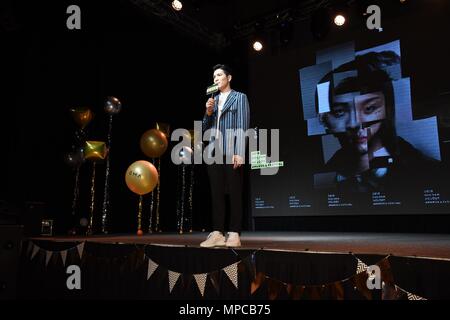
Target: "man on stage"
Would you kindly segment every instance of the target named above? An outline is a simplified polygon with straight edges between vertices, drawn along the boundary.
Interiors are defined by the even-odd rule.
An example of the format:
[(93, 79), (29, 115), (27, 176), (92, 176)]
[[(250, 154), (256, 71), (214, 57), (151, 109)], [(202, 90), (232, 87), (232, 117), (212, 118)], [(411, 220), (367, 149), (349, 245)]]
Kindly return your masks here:
[[(246, 139), (245, 133), (249, 126), (249, 104), (246, 94), (231, 89), (230, 83), (232, 79), (231, 69), (225, 65), (216, 65), (213, 69), (213, 79), (220, 93), (206, 102), (206, 110), (203, 121), (203, 131), (210, 130), (210, 143), (213, 147), (209, 156), (220, 160), (208, 165), (208, 173), (211, 187), (213, 232), (209, 234), (207, 239), (199, 245), (203, 247), (213, 247), (218, 246), (237, 247), (241, 246), (240, 235), (242, 225), (243, 207), (243, 165), (245, 161)], [(225, 197), (228, 192), (230, 200), (230, 219), (229, 228), (225, 227), (225, 218), (226, 212)], [(226, 239), (224, 231), (228, 231)]]

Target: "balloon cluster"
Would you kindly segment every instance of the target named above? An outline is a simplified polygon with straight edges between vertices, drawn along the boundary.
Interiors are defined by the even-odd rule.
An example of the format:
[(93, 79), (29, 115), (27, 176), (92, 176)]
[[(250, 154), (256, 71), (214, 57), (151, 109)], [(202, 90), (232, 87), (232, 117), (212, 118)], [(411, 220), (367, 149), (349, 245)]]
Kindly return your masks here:
[[(78, 146), (69, 153), (65, 155), (65, 162), (70, 166), (77, 169), (77, 182), (80, 166), (88, 159), (92, 164), (91, 195), (91, 213), (88, 228), (92, 229), (94, 208), (95, 178), (95, 165), (97, 161), (106, 160), (105, 184), (103, 210), (102, 223), (106, 222), (109, 202), (109, 166), (111, 142), (112, 120), (114, 116), (121, 112), (122, 106), (120, 100), (115, 97), (110, 96), (105, 100), (104, 110), (109, 117), (109, 130), (107, 143), (100, 141), (87, 140), (85, 129), (95, 116), (89, 108), (74, 108), (70, 109), (70, 113), (74, 121), (79, 128), (75, 134)], [(138, 234), (142, 235), (141, 225), (142, 203), (142, 196), (152, 192), (152, 204), (151, 208), (153, 208), (153, 191), (157, 186), (157, 221), (159, 221), (159, 199), (160, 157), (166, 152), (168, 145), (169, 125), (164, 123), (157, 123), (155, 129), (151, 129), (144, 132), (140, 139), (140, 148), (145, 155), (154, 161), (158, 161), (157, 167), (151, 162), (144, 160), (135, 161), (128, 168), (125, 174), (125, 181), (128, 188), (134, 193), (139, 195)], [(192, 149), (185, 148), (180, 151), (180, 156), (186, 163), (192, 156)], [(101, 230), (105, 230), (104, 225)]]
[[(152, 222), (153, 200), (153, 191), (157, 186), (157, 195), (158, 211), (159, 209), (159, 188), (160, 166), (160, 162), (159, 158), (164, 154), (168, 147), (167, 135), (169, 134), (169, 126), (166, 124), (157, 124), (157, 128), (148, 130), (144, 132), (140, 139), (140, 148), (143, 153), (150, 158), (159, 160), (158, 165), (158, 170), (151, 162), (144, 160), (140, 160), (133, 163), (127, 169), (125, 176), (125, 181), (127, 186), (131, 191), (140, 196), (139, 200), (138, 223), (137, 235), (142, 235), (143, 234), (141, 222), (142, 216), (142, 196), (151, 192), (152, 192), (151, 200), (150, 219)], [(149, 229), (151, 230), (151, 222)]]
[(111, 143), (112, 120), (112, 116), (120, 113), (122, 106), (121, 102), (115, 97), (110, 96), (106, 98), (104, 109), (105, 113), (109, 115), (109, 125), (108, 140), (106, 144), (104, 141), (87, 141), (86, 127), (90, 124), (94, 117), (94, 113), (87, 107), (70, 108), (69, 112), (73, 120), (78, 127), (75, 133), (76, 144), (72, 146), (72, 151), (64, 155), (64, 160), (66, 164), (76, 170), (75, 178), (74, 195), (72, 207), (72, 214), (75, 215), (75, 209), (77, 205), (79, 193), (79, 182), (80, 166), (88, 159), (92, 164), (91, 193), (91, 214), (88, 229), (92, 232), (93, 215), (94, 211), (95, 189), (95, 166), (96, 162), (106, 159), (105, 187), (104, 194), (104, 200), (102, 220), (102, 229), (103, 233), (107, 233), (106, 222), (108, 212), (109, 196), (109, 155)]
[[(130, 165), (127, 170), (125, 177), (126, 184), (131, 191), (139, 195), (144, 195), (151, 192), (155, 188), (158, 183), (159, 178), (158, 176), (158, 172), (152, 163), (144, 160), (139, 160)], [(167, 150), (168, 144), (166, 136), (159, 129), (150, 129), (141, 136), (140, 143), (140, 148), (144, 154), (151, 158), (159, 158)]]
[(85, 159), (84, 145), (86, 140), (86, 134), (84, 130), (88, 124), (92, 121), (94, 115), (90, 109), (83, 107), (78, 108), (73, 108), (69, 110), (71, 116), (78, 128), (75, 132), (75, 136), (76, 144), (72, 146), (72, 150), (64, 155), (64, 160), (66, 164), (70, 167), (74, 169), (78, 169), (84, 163)]

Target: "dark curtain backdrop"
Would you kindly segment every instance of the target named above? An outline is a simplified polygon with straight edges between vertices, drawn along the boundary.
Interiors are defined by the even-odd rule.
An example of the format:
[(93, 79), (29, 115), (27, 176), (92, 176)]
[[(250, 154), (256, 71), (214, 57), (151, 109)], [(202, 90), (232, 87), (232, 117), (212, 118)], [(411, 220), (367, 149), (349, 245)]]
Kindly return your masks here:
[[(92, 164), (88, 163), (82, 165), (80, 179), (80, 207), (75, 217), (70, 216), (73, 191), (74, 173), (63, 161), (64, 154), (70, 151), (75, 142), (74, 134), (77, 129), (67, 110), (74, 107), (89, 107), (95, 114), (93, 121), (86, 128), (88, 140), (106, 140), (108, 123), (103, 107), (106, 97), (111, 95), (120, 99), (123, 106), (121, 113), (114, 118), (110, 176), (111, 206), (111, 232), (132, 232), (136, 230), (138, 196), (131, 193), (125, 185), (124, 176), (127, 167), (136, 160), (149, 160), (139, 149), (139, 139), (145, 131), (154, 127), (156, 122), (169, 123), (172, 130), (179, 128), (193, 129), (194, 120), (201, 120), (204, 113), (206, 87), (212, 83), (212, 66), (218, 63), (229, 63), (235, 68), (234, 88), (246, 92), (247, 80), (246, 61), (238, 46), (218, 52), (180, 35), (169, 26), (139, 11), (129, 0), (114, 1), (37, 2), (25, 1), (9, 4), (11, 15), (14, 19), (14, 28), (3, 32), (5, 58), (1, 61), (5, 66), (5, 87), (2, 107), (4, 116), (0, 117), (2, 134), (2, 178), (0, 198), (25, 216), (30, 215), (27, 204), (33, 202), (46, 218), (55, 218), (55, 233), (64, 233), (89, 213)], [(162, 158), (161, 179), (161, 224), (164, 231), (176, 231), (177, 168), (170, 160), (171, 147), (177, 142), (169, 142), (169, 148)], [(208, 229), (210, 221), (209, 196), (209, 185), (204, 166), (196, 165), (194, 201), (194, 226), (196, 230)], [(98, 164), (96, 174), (96, 223), (99, 227), (103, 199), (104, 164)], [(81, 30), (66, 30), (66, 9), (69, 4), (78, 4), (81, 9)], [(148, 225), (149, 197), (144, 199), (144, 226)]]

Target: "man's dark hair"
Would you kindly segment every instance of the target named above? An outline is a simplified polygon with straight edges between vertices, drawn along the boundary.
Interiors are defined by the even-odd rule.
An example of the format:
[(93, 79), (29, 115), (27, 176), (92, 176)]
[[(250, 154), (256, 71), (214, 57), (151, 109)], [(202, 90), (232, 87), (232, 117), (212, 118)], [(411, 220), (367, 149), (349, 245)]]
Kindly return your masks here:
[(378, 52), (370, 52), (363, 55), (357, 56), (355, 60), (351, 62), (342, 65), (333, 71), (334, 74), (349, 71), (356, 71), (357, 75), (353, 77), (349, 77), (345, 79), (336, 86), (334, 94), (340, 94), (355, 91), (359, 91), (363, 94), (378, 91), (384, 91), (387, 86), (391, 86), (391, 81), (393, 80), (387, 70), (387, 68), (396, 64), (400, 64), (400, 57), (395, 52), (389, 51)]
[[(387, 150), (394, 155), (397, 151), (396, 145), (394, 96), (393, 91), (392, 78), (387, 69), (390, 67), (401, 63), (400, 58), (394, 51), (385, 51), (381, 52), (370, 52), (363, 55), (356, 56), (355, 60), (345, 63), (327, 74), (318, 83), (330, 82), (329, 100), (331, 105), (332, 96), (352, 92), (359, 92), (362, 94), (379, 91), (383, 92), (385, 97), (386, 119), (382, 120), (382, 128), (380, 131), (381, 138)], [(334, 81), (334, 75), (344, 72), (350, 72), (355, 70), (355, 74), (345, 78), (336, 85)], [(318, 97), (316, 91), (316, 110), (318, 110)]]
[(213, 72), (217, 70), (218, 69), (219, 69), (223, 70), (226, 76), (232, 75), (232, 70), (228, 65), (222, 64), (218, 64), (213, 67)]
[[(329, 99), (331, 105), (332, 96), (353, 92), (359, 92), (363, 94), (380, 91), (385, 95), (387, 117), (392, 120), (394, 119), (394, 102), (392, 82), (393, 79), (387, 70), (387, 68), (396, 64), (400, 64), (400, 58), (395, 52), (390, 51), (370, 52), (364, 55), (356, 56), (355, 60), (345, 63), (342, 65), (326, 74), (318, 83), (330, 82)], [(334, 75), (352, 71), (356, 73), (343, 79), (337, 85), (334, 80)], [(316, 111), (318, 111), (318, 97), (316, 91)]]

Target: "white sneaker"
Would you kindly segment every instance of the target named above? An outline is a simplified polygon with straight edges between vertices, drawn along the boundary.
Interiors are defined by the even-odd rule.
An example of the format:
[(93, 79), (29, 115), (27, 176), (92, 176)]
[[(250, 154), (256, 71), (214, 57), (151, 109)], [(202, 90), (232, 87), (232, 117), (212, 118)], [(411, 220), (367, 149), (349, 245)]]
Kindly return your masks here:
[(200, 244), (201, 247), (208, 247), (225, 246), (225, 238), (223, 234), (221, 232), (217, 231), (213, 231), (208, 235), (207, 239)]
[(235, 232), (228, 232), (228, 237), (226, 242), (226, 246), (229, 247), (240, 247), (241, 245), (241, 243), (239, 233)]

